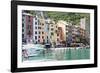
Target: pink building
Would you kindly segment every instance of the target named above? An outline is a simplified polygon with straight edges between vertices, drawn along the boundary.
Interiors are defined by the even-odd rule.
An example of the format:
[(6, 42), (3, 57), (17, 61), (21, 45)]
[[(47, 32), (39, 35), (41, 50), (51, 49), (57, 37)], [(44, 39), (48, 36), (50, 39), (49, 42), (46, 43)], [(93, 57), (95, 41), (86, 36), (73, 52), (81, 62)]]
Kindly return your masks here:
[(26, 40), (26, 43), (31, 43), (33, 39), (33, 16), (32, 15), (27, 13), (23, 13), (22, 16), (23, 14), (22, 19), (22, 38), (24, 41), (25, 42)]
[(33, 34), (33, 16), (26, 15), (26, 36), (27, 42), (30, 42), (28, 43), (32, 42)]

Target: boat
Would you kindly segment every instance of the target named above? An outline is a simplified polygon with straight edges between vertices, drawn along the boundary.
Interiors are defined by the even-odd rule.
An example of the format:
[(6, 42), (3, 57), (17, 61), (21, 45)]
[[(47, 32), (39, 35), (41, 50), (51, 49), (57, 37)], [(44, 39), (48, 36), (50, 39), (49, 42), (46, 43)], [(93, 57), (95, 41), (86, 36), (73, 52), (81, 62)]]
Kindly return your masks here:
[(23, 51), (26, 50), (27, 51), (26, 55), (27, 53), (28, 57), (34, 56), (38, 56), (44, 49), (42, 45), (40, 44), (35, 44), (37, 45), (31, 44), (25, 44), (27, 45), (23, 45), (22, 49)]

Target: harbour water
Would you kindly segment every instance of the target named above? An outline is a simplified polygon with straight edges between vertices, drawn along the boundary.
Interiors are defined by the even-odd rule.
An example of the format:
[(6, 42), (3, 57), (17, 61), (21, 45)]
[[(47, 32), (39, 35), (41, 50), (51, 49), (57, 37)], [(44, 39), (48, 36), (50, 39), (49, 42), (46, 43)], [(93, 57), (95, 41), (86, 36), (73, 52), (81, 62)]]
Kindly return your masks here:
[(40, 61), (44, 60), (47, 61), (51, 60), (49, 61), (54, 60), (59, 60), (57, 61), (62, 60), (75, 60), (86, 59), (90, 59), (90, 48), (86, 48), (76, 49), (59, 49), (55, 48), (54, 50), (48, 49), (45, 50), (40, 52), (37, 56), (30, 56), (26, 59), (27, 58), (23, 58), (23, 61), (27, 60), (31, 61), (31, 60), (35, 61), (33, 60), (42, 60)]

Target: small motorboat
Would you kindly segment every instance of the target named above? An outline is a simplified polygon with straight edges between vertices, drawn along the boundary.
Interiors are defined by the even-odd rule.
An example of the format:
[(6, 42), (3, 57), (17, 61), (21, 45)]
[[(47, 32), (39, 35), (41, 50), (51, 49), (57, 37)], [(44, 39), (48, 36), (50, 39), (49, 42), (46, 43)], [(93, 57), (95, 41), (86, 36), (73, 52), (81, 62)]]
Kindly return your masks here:
[(26, 50), (26, 52), (28, 56), (28, 57), (33, 56), (38, 56), (44, 49), (42, 45), (40, 44), (35, 44), (37, 45), (31, 44), (25, 44), (27, 45), (23, 45), (23, 49), (21, 50)]

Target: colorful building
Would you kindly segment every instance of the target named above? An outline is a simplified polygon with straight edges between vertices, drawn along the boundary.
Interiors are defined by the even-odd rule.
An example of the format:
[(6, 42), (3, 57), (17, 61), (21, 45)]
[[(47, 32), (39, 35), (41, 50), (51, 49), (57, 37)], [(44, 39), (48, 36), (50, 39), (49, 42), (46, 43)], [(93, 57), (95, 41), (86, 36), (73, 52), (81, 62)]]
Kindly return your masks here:
[(22, 37), (23, 39), (21, 40), (27, 43), (28, 43), (32, 42), (33, 36), (33, 19), (34, 17), (30, 14), (26, 13), (25, 14), (23, 10), (22, 15)]
[(57, 24), (57, 45), (61, 45), (65, 46), (66, 44), (66, 28), (67, 22), (63, 21), (64, 20), (59, 20)]
[(34, 33), (33, 37), (33, 41), (36, 45), (38, 43), (43, 44), (45, 41), (45, 29), (44, 31), (45, 26), (45, 22), (42, 12), (37, 12), (37, 14), (36, 14), (34, 19), (33, 20), (33, 28), (34, 30), (33, 35)]
[[(23, 43), (27, 43), (42, 44), (50, 44), (52, 48), (53, 47), (57, 47), (59, 46), (63, 47), (61, 46), (65, 47), (68, 46), (66, 47), (72, 46), (70, 47), (75, 46), (81, 46), (82, 44), (86, 45), (89, 44), (89, 33), (88, 35), (87, 32), (88, 31), (86, 27), (86, 19), (84, 18), (80, 19), (80, 25), (73, 25), (70, 23), (65, 22), (67, 21), (59, 20), (56, 24), (52, 19), (48, 18), (45, 18), (43, 14), (44, 13), (39, 11), (37, 12), (35, 13), (37, 14), (31, 15), (33, 14), (25, 13), (23, 10), (22, 15), (22, 36), (23, 40), (22, 38)], [(88, 36), (86, 36), (87, 34)]]

